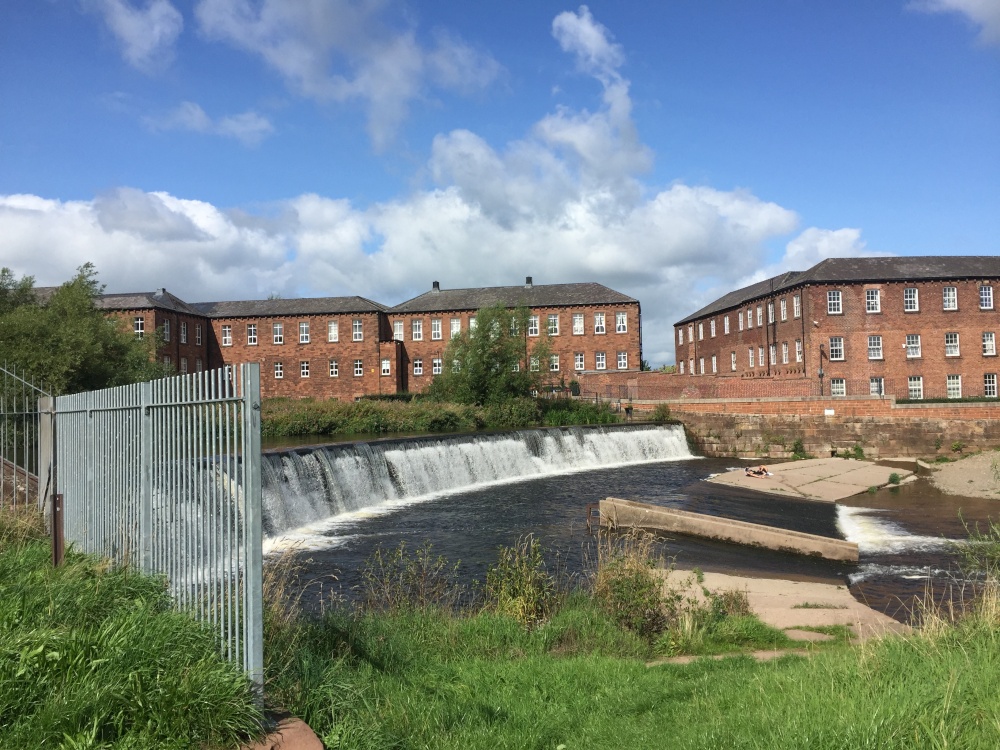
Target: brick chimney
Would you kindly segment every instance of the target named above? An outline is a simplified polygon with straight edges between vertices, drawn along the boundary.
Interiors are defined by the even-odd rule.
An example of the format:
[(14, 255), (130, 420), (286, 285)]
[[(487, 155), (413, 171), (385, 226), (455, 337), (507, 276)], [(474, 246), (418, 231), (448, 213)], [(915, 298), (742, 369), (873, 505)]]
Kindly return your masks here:
[(531, 276), (526, 276), (525, 283), (525, 288), (532, 288), (533, 285)]
[(440, 292), (440, 286), (439, 281), (433, 281), (432, 284), (432, 290), (435, 294)]

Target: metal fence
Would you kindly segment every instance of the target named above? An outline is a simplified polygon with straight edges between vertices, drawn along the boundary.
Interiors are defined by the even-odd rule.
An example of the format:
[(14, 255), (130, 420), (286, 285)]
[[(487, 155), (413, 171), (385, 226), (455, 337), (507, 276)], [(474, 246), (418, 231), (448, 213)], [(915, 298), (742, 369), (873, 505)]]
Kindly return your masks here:
[[(40, 507), (51, 479), (49, 464), (42, 455), (48, 445), (41, 445), (41, 418), (38, 401), (49, 396), (46, 392), (17, 372), (17, 368), (12, 365), (0, 366), (0, 503), (8, 507), (18, 508), (32, 505)], [(39, 493), (39, 483), (43, 487)]]
[(260, 365), (251, 364), (98, 391), (56, 398), (56, 453), (66, 541), (82, 551), (105, 556), (120, 564), (135, 566), (147, 573), (164, 575), (177, 606), (211, 625), (219, 636), (224, 657), (239, 660), (258, 686), (262, 684), (262, 579), (260, 461)]

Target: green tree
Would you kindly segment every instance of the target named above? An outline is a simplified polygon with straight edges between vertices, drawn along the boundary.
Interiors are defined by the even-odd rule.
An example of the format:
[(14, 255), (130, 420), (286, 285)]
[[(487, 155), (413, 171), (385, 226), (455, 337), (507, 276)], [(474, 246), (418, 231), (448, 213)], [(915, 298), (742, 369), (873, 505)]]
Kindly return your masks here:
[(452, 339), (443, 355), (444, 367), (442, 374), (435, 377), (429, 392), (431, 396), (440, 400), (479, 405), (499, 404), (514, 398), (528, 396), (534, 391), (541, 390), (550, 380), (549, 360), (551, 352), (547, 335), (537, 337), (528, 335), (530, 312), (524, 307), (510, 310), (500, 304), (480, 309), (476, 316), (476, 326)]
[(156, 337), (137, 339), (121, 319), (107, 315), (94, 304), (103, 290), (93, 265), (88, 263), (78, 269), (76, 276), (55, 290), (47, 300), (38, 298), (33, 290), (33, 278), (24, 276), (19, 282), (8, 268), (0, 270), (0, 362), (13, 363), (32, 380), (43, 384), (55, 394), (64, 394), (134, 383), (170, 374), (167, 368), (155, 361)]

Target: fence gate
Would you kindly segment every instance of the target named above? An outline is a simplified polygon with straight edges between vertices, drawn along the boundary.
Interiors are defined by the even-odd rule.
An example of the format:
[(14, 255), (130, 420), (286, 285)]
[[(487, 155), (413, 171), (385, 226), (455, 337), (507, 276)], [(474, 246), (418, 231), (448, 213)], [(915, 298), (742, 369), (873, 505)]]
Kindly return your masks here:
[(48, 421), (43, 428), (38, 401), (47, 399), (49, 394), (17, 373), (17, 369), (11, 365), (0, 367), (0, 504), (15, 508), (34, 506), (41, 509), (52, 479), (51, 464), (51, 433), (47, 431)]
[(242, 661), (245, 670), (259, 687), (263, 679), (259, 364), (249, 364), (133, 385), (55, 398), (56, 453), (59, 492), (63, 494), (64, 539), (81, 551), (101, 555), (147, 573), (164, 575), (177, 606), (211, 625), (219, 635), (225, 657)]

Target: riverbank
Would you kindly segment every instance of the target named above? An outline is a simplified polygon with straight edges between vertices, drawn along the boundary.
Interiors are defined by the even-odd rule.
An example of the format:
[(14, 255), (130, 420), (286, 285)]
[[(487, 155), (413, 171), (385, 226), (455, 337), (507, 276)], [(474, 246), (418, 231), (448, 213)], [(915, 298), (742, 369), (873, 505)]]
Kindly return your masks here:
[[(1000, 452), (989, 451), (963, 457), (954, 461), (931, 464), (932, 472), (930, 479), (933, 485), (944, 492), (956, 495), (1000, 500)], [(1000, 514), (1000, 502), (997, 509)]]

